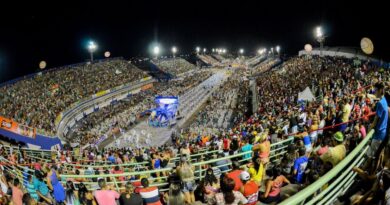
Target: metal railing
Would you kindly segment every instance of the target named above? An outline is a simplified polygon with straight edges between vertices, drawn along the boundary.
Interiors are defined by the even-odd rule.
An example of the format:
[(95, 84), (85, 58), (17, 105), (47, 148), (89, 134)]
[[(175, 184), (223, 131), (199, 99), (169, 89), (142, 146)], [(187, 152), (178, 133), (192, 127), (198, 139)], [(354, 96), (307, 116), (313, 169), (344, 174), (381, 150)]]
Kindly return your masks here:
[[(352, 171), (352, 167), (359, 166), (365, 161), (365, 153), (367, 152), (369, 145), (369, 141), (372, 137), (374, 133), (374, 130), (371, 130), (368, 134), (365, 139), (363, 139), (355, 149), (350, 153), (339, 163), (332, 169), (319, 179), (301, 191), (280, 203), (282, 205), (294, 205), (303, 204), (307, 205), (318, 204), (331, 204), (335, 201), (337, 197), (351, 186), (355, 178), (356, 173)], [(322, 190), (323, 186), (328, 184), (328, 187)]]

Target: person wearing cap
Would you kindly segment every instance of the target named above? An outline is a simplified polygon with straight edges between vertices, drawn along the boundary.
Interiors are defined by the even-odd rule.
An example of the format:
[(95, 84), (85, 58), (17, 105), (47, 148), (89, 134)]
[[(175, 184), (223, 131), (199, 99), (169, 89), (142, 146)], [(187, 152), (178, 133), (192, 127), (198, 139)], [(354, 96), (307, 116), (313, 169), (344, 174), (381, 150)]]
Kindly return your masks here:
[(320, 156), (321, 159), (324, 163), (329, 162), (333, 165), (333, 168), (335, 166), (341, 161), (345, 158), (346, 154), (346, 148), (344, 144), (343, 145), (344, 138), (344, 134), (343, 136), (342, 132), (338, 131), (333, 135), (333, 139), (332, 141), (333, 147), (329, 147), (327, 152)]
[(257, 203), (258, 199), (258, 194), (259, 188), (258, 184), (254, 181), (249, 178), (251, 178), (249, 173), (246, 171), (242, 171), (240, 174), (240, 179), (243, 185), (242, 187), (241, 185), (240, 191), (245, 197), (248, 200), (247, 205), (254, 205)]
[(120, 205), (143, 205), (143, 201), (141, 196), (138, 194), (134, 193), (134, 187), (132, 183), (131, 182), (127, 182), (125, 186), (126, 189), (124, 193), (121, 194), (119, 199)]

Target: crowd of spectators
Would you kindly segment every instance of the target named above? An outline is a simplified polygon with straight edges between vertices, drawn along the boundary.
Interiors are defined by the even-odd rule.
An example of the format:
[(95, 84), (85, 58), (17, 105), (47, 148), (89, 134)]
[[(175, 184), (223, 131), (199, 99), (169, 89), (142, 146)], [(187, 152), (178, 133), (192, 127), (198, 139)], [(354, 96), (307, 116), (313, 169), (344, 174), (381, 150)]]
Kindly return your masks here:
[(171, 74), (174, 76), (176, 76), (183, 73), (195, 70), (196, 68), (196, 66), (183, 59), (179, 57), (175, 57), (175, 58), (164, 59), (160, 59), (152, 62), (154, 63), (163, 71)]
[(0, 115), (14, 120), (19, 123), (38, 129), (40, 133), (53, 136), (55, 132), (55, 120), (58, 114), (76, 102), (84, 98), (89, 97), (98, 92), (131, 82), (139, 80), (146, 76), (143, 72), (125, 60), (116, 59), (91, 64), (90, 63), (56, 69), (39, 73), (31, 78), (25, 79), (0, 87)]
[[(84, 179), (76, 178), (67, 182), (65, 188), (59, 183), (58, 176), (62, 171), (61, 166), (50, 166), (44, 163), (34, 162), (30, 166), (46, 177), (48, 189), (54, 194), (45, 195), (39, 190), (39, 186), (24, 186), (26, 190), (21, 189), (20, 182), (11, 179), (7, 173), (3, 171), (2, 184), (6, 193), (2, 199), (10, 199), (18, 204), (22, 198), (31, 201), (45, 200), (51, 196), (58, 202), (72, 203), (74, 199), (79, 199), (81, 204), (94, 203), (101, 205), (115, 204), (117, 198), (123, 205), (125, 200), (133, 200), (133, 204), (140, 204), (141, 198), (145, 204), (192, 204), (196, 201), (211, 205), (238, 204), (277, 203), (306, 187), (328, 172), (348, 155), (367, 134), (370, 129), (376, 129), (368, 154), (369, 160), (364, 167), (352, 169), (363, 179), (357, 182), (356, 188), (346, 193), (339, 201), (353, 200), (363, 204), (388, 202), (389, 182), (389, 157), (387, 128), (389, 95), (384, 92), (388, 89), (389, 72), (380, 70), (370, 64), (365, 64), (361, 67), (354, 67), (349, 59), (334, 57), (294, 57), (275, 70), (272, 70), (257, 78), (259, 100), (259, 109), (250, 115), (245, 107), (246, 100), (239, 99), (234, 124), (231, 128), (213, 134), (205, 133), (183, 133), (178, 139), (173, 137), (173, 144), (168, 146), (144, 148), (133, 150), (128, 149), (84, 150), (82, 154), (85, 163), (73, 156), (68, 152), (59, 153), (54, 159), (88, 164), (92, 161), (108, 160), (113, 164), (120, 164), (133, 161), (141, 162), (146, 160), (150, 162), (146, 169), (174, 168), (172, 173), (160, 173), (168, 177), (169, 191), (164, 194), (159, 194), (159, 189), (151, 184), (151, 180), (160, 175), (117, 177), (121, 181), (129, 181), (140, 180), (140, 184), (130, 182), (120, 184), (126, 189), (121, 195), (106, 183), (113, 181), (112, 177), (98, 180), (99, 188), (95, 193), (84, 191), (82, 200), (80, 193), (75, 192), (72, 184)], [(241, 156), (250, 163), (239, 164), (237, 159), (232, 159), (232, 171), (228, 172), (230, 165), (223, 166), (228, 160), (208, 166), (205, 176), (195, 181), (195, 168), (189, 161), (190, 154), (195, 154), (200, 147), (219, 150), (218, 154), (203, 156), (195, 160), (200, 162), (218, 158), (240, 152), (253, 150), (252, 154)], [(270, 144), (294, 136), (294, 143), (289, 145), (285, 154), (278, 158), (280, 163), (270, 162)], [(75, 168), (72, 172), (86, 175), (96, 173), (120, 173), (132, 171), (118, 168), (106, 171), (102, 168), (82, 169)], [(5, 149), (0, 149), (0, 155), (15, 163), (29, 162), (28, 156), (20, 152), (7, 153)], [(317, 99), (310, 102), (300, 102), (297, 96), (307, 86)], [(229, 96), (228, 91), (240, 86), (240, 81), (232, 79), (228, 84), (232, 87), (213, 96), (225, 103), (224, 98)], [(181, 154), (180, 162), (176, 164), (168, 163), (177, 153)], [(86, 187), (79, 183), (79, 192)], [(367, 116), (376, 111), (375, 117)], [(284, 191), (285, 187), (290, 187), (289, 191)], [(10, 187), (13, 194), (7, 193)]]
[(166, 82), (156, 82), (151, 89), (139, 92), (114, 104), (111, 104), (98, 110), (83, 118), (73, 129), (73, 130), (69, 136), (69, 141), (84, 144), (90, 143), (93, 144), (103, 136), (111, 137), (125, 131), (129, 130), (131, 126), (135, 125), (139, 120), (141, 113), (156, 107), (154, 101), (154, 97), (158, 95), (167, 96), (178, 96), (184, 93), (189, 89), (197, 85), (206, 79), (211, 76), (212, 72), (208, 70), (202, 70), (194, 73), (190, 73), (180, 78)]

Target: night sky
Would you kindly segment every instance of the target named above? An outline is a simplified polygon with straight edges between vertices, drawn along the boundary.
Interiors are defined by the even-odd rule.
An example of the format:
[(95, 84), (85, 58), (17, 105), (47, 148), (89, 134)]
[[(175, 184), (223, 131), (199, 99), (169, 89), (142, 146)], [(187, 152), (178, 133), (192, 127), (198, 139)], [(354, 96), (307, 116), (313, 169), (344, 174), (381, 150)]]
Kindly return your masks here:
[(387, 61), (390, 61), (390, 41), (388, 37), (389, 16), (387, 6), (383, 1), (348, 2), (330, 1), (291, 1), (287, 2), (273, 1), (269, 2), (259, 1), (187, 1), (137, 1), (125, 2), (107, 1), (85, 1), (81, 2), (59, 1), (51, 1), (52, 3), (36, 3), (29, 5), (23, 2), (18, 2), (14, 5), (2, 5), (0, 31), (0, 82), (38, 71), (38, 63), (42, 60), (48, 61), (48, 68), (81, 62), (90, 58), (85, 46), (89, 40), (94, 40), (99, 47), (94, 58), (103, 58), (104, 51), (110, 51), (113, 57), (120, 56), (127, 58), (137, 56), (150, 56), (149, 48), (152, 42), (158, 42), (168, 55), (172, 45), (178, 46), (179, 53), (193, 52), (196, 46), (209, 48), (222, 47), (234, 52), (243, 47), (247, 53), (254, 53), (258, 48), (280, 45), (284, 54), (295, 55), (307, 43), (317, 46), (313, 33), (316, 25), (322, 25), (327, 36), (325, 45), (359, 47), (361, 37), (370, 37), (374, 43), (374, 55)]

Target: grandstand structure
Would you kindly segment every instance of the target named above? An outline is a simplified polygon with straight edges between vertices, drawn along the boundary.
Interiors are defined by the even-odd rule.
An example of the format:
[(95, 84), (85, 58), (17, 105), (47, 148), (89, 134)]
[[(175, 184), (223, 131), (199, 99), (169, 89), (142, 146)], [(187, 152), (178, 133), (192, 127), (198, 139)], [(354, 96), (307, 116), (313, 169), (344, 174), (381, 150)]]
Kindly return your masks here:
[[(274, 56), (260, 55), (249, 58), (229, 59), (216, 54), (196, 54), (197, 58), (213, 68), (202, 69), (182, 58), (157, 59), (138, 63), (131, 63), (121, 58), (73, 65), (46, 71), (7, 83), (0, 87), (2, 125), (0, 134), (8, 138), (9, 145), (3, 143), (0, 149), (1, 166), (9, 178), (19, 179), (26, 188), (32, 189), (27, 179), (38, 172), (58, 177), (60, 186), (65, 186), (69, 180), (79, 189), (81, 183), (91, 191), (99, 190), (99, 180), (103, 180), (118, 192), (125, 191), (128, 181), (140, 188), (139, 182), (146, 177), (151, 186), (158, 187), (162, 197), (171, 187), (171, 179), (184, 161), (188, 161), (193, 169), (193, 182), (204, 186), (204, 179), (210, 169), (223, 176), (234, 171), (248, 171), (251, 179), (256, 182), (260, 191), (266, 191), (266, 187), (278, 178), (274, 174), (279, 170), (289, 179), (282, 189), (282, 183), (277, 185), (279, 199), (272, 203), (285, 204), (329, 204), (342, 203), (338, 197), (346, 194), (358, 177), (354, 167), (361, 167), (368, 159), (371, 141), (376, 136), (377, 128), (368, 129), (376, 114), (373, 93), (379, 90), (372, 87), (390, 81), (390, 72), (382, 69), (383, 63), (352, 53), (345, 55), (348, 51), (326, 48), (319, 57), (316, 48), (310, 53), (301, 51), (299, 55), (285, 61)], [(150, 110), (156, 95), (177, 96), (180, 103), (175, 123), (168, 127), (150, 127), (145, 116)], [(315, 97), (311, 99), (299, 99), (305, 89)], [(342, 147), (343, 153), (335, 160), (331, 152)], [(37, 100), (36, 104), (24, 99), (25, 94)], [(302, 157), (308, 158), (306, 164), (297, 164)], [(263, 197), (255, 204), (262, 204)], [(13, 103), (11, 97), (20, 101)], [(305, 176), (298, 180), (298, 174)], [(249, 93), (257, 99), (249, 98)], [(327, 149), (328, 154), (320, 152)]]

